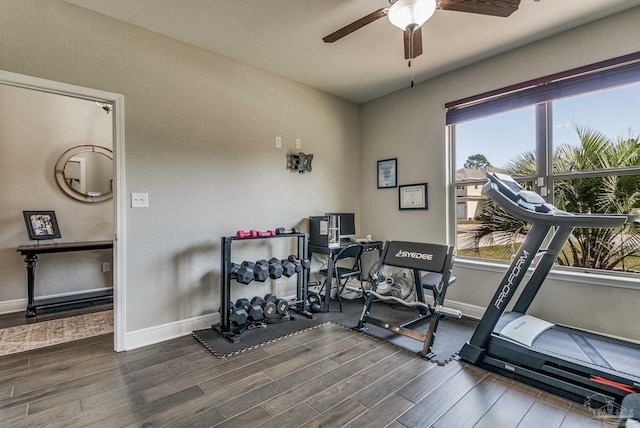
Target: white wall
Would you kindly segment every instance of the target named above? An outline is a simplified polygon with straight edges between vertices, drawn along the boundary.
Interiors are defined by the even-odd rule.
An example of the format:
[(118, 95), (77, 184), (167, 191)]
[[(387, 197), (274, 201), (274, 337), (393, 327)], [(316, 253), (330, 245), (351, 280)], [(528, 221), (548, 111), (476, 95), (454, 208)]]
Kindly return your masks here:
[[(455, 199), (450, 212), (446, 204), (447, 184), (447, 155), (445, 129), (445, 103), (491, 90), (640, 50), (640, 34), (637, 23), (640, 18), (640, 7), (461, 69), (363, 105), (362, 110), (362, 145), (361, 170), (363, 228), (381, 239), (402, 239), (443, 243), (447, 241), (447, 220), (455, 218)], [(638, 291), (557, 281), (549, 281), (532, 308), (534, 314), (543, 315), (553, 321), (640, 340), (640, 324), (634, 316), (637, 311)], [(397, 210), (397, 189), (375, 189), (376, 160), (398, 157), (399, 184), (429, 182), (429, 210), (425, 212), (402, 212)], [(459, 279), (448, 295), (450, 300), (485, 308), (497, 287), (502, 275), (481, 270), (456, 267), (454, 273)]]
[[(22, 214), (22, 210), (55, 210), (62, 237), (58, 242), (68, 242), (113, 239), (113, 201), (95, 204), (80, 203), (63, 194), (56, 183), (54, 171), (57, 160), (65, 151), (77, 145), (92, 144), (112, 149), (112, 117), (93, 102), (0, 84), (0, 223), (1, 227), (0, 240), (0, 310), (26, 309), (26, 271), (23, 257), (15, 251), (17, 246), (31, 244)], [(111, 272), (102, 273), (102, 261), (111, 261), (111, 251), (94, 251), (70, 254), (60, 254), (40, 256), (37, 264), (36, 297), (108, 287), (112, 285)]]
[[(0, 18), (0, 69), (125, 95), (126, 192), (148, 192), (150, 208), (126, 210), (126, 252), (127, 256), (126, 331), (131, 332), (216, 312), (219, 304), (220, 271), (220, 238), (241, 229), (268, 229), (300, 225), (308, 216), (331, 211), (357, 211), (360, 205), (359, 168), (360, 115), (357, 105), (270, 73), (234, 61), (60, 1), (5, 0)], [(234, 253), (237, 260), (288, 256), (293, 250), (293, 245), (277, 249), (274, 242), (252, 243)], [(314, 154), (312, 173), (300, 174), (287, 170), (287, 153), (295, 152), (295, 138), (302, 139), (302, 151)], [(269, 291), (269, 282), (262, 286), (234, 287), (235, 298), (251, 296)], [(277, 292), (288, 295), (294, 290), (290, 280)], [(282, 136), (283, 149), (275, 149), (275, 136)], [(345, 182), (350, 184), (346, 191), (339, 191)]]

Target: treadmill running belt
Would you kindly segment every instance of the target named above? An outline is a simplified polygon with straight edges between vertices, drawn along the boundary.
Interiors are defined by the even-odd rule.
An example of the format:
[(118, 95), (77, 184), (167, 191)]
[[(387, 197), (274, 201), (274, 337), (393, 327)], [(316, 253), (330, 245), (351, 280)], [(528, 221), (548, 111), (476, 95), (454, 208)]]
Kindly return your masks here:
[(534, 342), (532, 348), (556, 356), (611, 370), (640, 379), (640, 345), (626, 342), (623, 345), (620, 341), (557, 325), (542, 333)]
[(578, 344), (585, 354), (591, 361), (593, 363), (597, 365), (611, 369), (615, 369), (609, 363), (594, 347), (586, 338), (580, 335), (576, 334), (569, 334), (572, 339)]

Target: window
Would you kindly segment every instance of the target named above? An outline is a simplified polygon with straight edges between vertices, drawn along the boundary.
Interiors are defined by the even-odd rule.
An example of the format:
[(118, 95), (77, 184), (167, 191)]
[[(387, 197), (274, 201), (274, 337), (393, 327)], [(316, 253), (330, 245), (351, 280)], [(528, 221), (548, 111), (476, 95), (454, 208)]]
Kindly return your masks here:
[[(504, 172), (517, 178), (524, 187), (535, 190), (557, 207), (570, 212), (619, 213), (628, 214), (640, 212), (640, 53), (529, 82), (499, 91), (448, 104), (447, 119), (455, 161), (457, 240), (458, 255), (486, 259), (510, 260), (528, 230), (527, 225), (501, 212), (480, 190), (470, 190), (484, 183), (487, 170)], [(575, 229), (556, 263), (559, 267), (640, 272), (640, 222), (635, 222), (621, 230)]]

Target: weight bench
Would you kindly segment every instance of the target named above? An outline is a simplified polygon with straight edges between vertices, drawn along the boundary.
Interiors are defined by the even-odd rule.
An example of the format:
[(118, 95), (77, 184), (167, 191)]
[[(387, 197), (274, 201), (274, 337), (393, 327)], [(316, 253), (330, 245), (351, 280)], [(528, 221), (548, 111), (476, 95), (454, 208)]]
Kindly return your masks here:
[[(357, 329), (365, 331), (367, 322), (390, 331), (422, 342), (423, 346), (420, 356), (430, 359), (435, 356), (432, 347), (439, 320), (443, 314), (461, 319), (461, 312), (443, 306), (447, 288), (455, 282), (455, 277), (451, 276), (451, 272), (453, 260), (453, 247), (445, 245), (397, 241), (389, 241), (385, 245), (378, 270), (373, 276), (371, 290), (364, 290), (366, 298)], [(377, 292), (386, 265), (412, 270), (415, 284), (416, 301), (410, 302), (391, 296), (381, 294)], [(376, 299), (384, 301), (391, 301), (408, 307), (417, 308), (419, 312), (419, 317), (401, 325), (394, 325), (386, 321), (371, 316), (372, 305)], [(410, 327), (429, 320), (429, 324), (426, 334), (420, 333)], [(427, 304), (424, 297), (424, 289), (432, 289), (434, 305)]]

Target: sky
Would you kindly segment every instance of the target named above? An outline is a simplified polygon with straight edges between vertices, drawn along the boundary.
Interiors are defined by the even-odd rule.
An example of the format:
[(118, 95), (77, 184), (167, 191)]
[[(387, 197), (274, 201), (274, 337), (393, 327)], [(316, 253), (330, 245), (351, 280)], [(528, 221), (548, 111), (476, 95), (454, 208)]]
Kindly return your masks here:
[[(554, 101), (552, 109), (553, 115), (553, 143), (578, 145), (576, 127), (586, 126), (603, 133), (610, 138), (636, 136), (640, 135), (640, 82), (620, 87)], [(468, 157), (475, 154), (483, 154), (494, 167), (503, 167), (511, 160), (521, 153), (535, 150), (535, 139), (534, 106), (524, 108), (456, 125), (456, 169), (462, 168)]]

